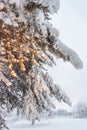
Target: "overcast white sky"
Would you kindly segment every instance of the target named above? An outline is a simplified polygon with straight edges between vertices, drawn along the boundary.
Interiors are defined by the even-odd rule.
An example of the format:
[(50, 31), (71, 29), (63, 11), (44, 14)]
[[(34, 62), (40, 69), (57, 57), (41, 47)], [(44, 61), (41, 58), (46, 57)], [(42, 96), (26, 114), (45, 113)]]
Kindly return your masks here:
[(83, 70), (75, 70), (75, 69), (69, 62), (65, 63), (61, 60), (58, 60), (57, 62), (57, 66), (51, 69), (50, 67), (50, 73), (56, 83), (60, 85), (62, 89), (64, 89), (67, 93), (71, 99), (73, 106), (76, 102), (80, 101), (84, 101), (87, 102), (87, 0), (60, 0), (61, 4), (60, 5), (60, 9), (58, 13), (51, 17), (54, 19), (52, 20), (54, 27), (55, 27), (59, 30), (60, 34), (60, 37), (61, 41), (69, 47), (75, 50), (78, 54), (82, 60), (84, 65), (84, 66)]

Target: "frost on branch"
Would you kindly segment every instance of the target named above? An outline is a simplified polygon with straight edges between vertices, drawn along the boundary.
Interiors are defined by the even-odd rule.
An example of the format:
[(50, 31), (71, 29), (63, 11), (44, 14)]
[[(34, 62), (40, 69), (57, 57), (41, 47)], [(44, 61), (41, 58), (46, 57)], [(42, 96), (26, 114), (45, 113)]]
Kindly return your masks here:
[(4, 113), (2, 108), (1, 107), (1, 103), (0, 105), (0, 130), (1, 130), (5, 129), (4, 130), (8, 129), (6, 126), (4, 118)]
[(46, 7), (49, 12), (53, 14), (53, 13), (57, 13), (57, 12), (59, 8), (60, 3), (59, 0), (23, 0), (23, 4), (25, 5), (29, 5), (29, 3), (32, 4), (30, 3), (37, 5), (41, 5), (45, 8)]
[(71, 103), (69, 98), (66, 94), (58, 85), (54, 84), (52, 79), (49, 75), (48, 73), (44, 74), (43, 71), (33, 66), (33, 67), (30, 71), (27, 77), (27, 81), (26, 79), (28, 90), (25, 96), (24, 101), (24, 106), (23, 108), (24, 112), (29, 119), (32, 120), (33, 118), (33, 120), (38, 118), (39, 120), (39, 116), (41, 112), (42, 114), (44, 109), (44, 112), (49, 111), (47, 112), (51, 112), (52, 108), (53, 108), (54, 110), (55, 106), (53, 102), (53, 97), (60, 102), (60, 101), (64, 101), (66, 103), (71, 106)]
[(49, 15), (57, 12), (59, 8), (59, 0), (0, 0), (0, 103), (2, 107), (3, 107), (5, 112), (9, 112), (16, 108), (22, 113), (26, 115), (28, 119), (32, 120), (33, 122), (40, 117), (42, 113), (46, 112), (50, 113), (49, 112), (56, 107), (55, 106), (53, 99), (64, 102), (71, 106), (71, 104), (70, 100), (64, 91), (56, 84), (54, 84), (51, 78), (46, 71), (46, 68), (42, 67), (45, 65), (54, 66), (55, 62), (53, 57), (61, 58), (65, 61), (67, 61), (71, 62), (76, 69), (81, 69), (83, 65), (80, 59), (76, 53), (72, 50), (63, 44), (59, 39), (59, 31), (53, 27), (53, 26), (49, 21), (50, 18)]

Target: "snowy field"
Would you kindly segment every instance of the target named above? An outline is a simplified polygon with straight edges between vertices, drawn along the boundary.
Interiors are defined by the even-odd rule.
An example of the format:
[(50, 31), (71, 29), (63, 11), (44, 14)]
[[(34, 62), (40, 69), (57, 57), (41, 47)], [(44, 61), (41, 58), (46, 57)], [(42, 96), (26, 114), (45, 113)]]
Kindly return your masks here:
[(80, 119), (66, 118), (59, 118), (51, 119), (43, 120), (39, 122), (35, 122), (37, 123), (35, 125), (31, 125), (31, 123), (29, 121), (21, 119), (22, 120), (16, 119), (18, 120), (14, 119), (11, 119), (11, 117), (8, 121), (8, 125), (10, 129), (11, 130), (87, 130), (87, 119)]

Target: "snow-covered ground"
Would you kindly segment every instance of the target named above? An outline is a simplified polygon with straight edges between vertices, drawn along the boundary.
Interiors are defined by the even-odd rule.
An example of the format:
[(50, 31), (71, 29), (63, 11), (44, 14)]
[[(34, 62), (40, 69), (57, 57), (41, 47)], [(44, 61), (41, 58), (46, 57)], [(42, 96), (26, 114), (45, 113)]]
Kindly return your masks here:
[(58, 117), (50, 119), (42, 120), (40, 122), (36, 122), (36, 124), (34, 125), (30, 125), (32, 124), (28, 121), (23, 119), (20, 120), (15, 118), (16, 119), (12, 119), (11, 116), (8, 121), (8, 125), (10, 129), (11, 130), (87, 130), (87, 119), (82, 119), (66, 118), (58, 118)]

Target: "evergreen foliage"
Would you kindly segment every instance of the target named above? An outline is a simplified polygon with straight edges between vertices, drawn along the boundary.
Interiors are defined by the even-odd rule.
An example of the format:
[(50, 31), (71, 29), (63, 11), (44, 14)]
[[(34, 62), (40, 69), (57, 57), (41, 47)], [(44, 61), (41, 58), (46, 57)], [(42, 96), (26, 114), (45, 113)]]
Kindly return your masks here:
[(56, 84), (54, 84), (52, 79), (44, 67), (44, 65), (54, 66), (55, 62), (53, 57), (55, 56), (57, 58), (61, 58), (65, 61), (69, 61), (73, 64), (76, 69), (81, 69), (82, 67), (82, 63), (77, 54), (69, 48), (62, 43), (59, 39), (59, 33), (57, 29), (53, 28), (52, 24), (49, 21), (49, 14), (51, 14), (56, 13), (59, 8), (59, 0), (4, 0), (0, 0), (0, 126), (1, 130), (5, 126), (2, 111), (6, 113), (11, 111), (15, 108), (16, 108), (30, 120), (34, 123), (35, 120), (39, 118), (42, 113), (46, 112), (50, 113), (51, 109), (55, 108), (55, 104), (53, 103), (53, 99), (60, 101), (63, 101), (68, 104), (71, 105), (70, 99), (69, 98), (63, 90)]

